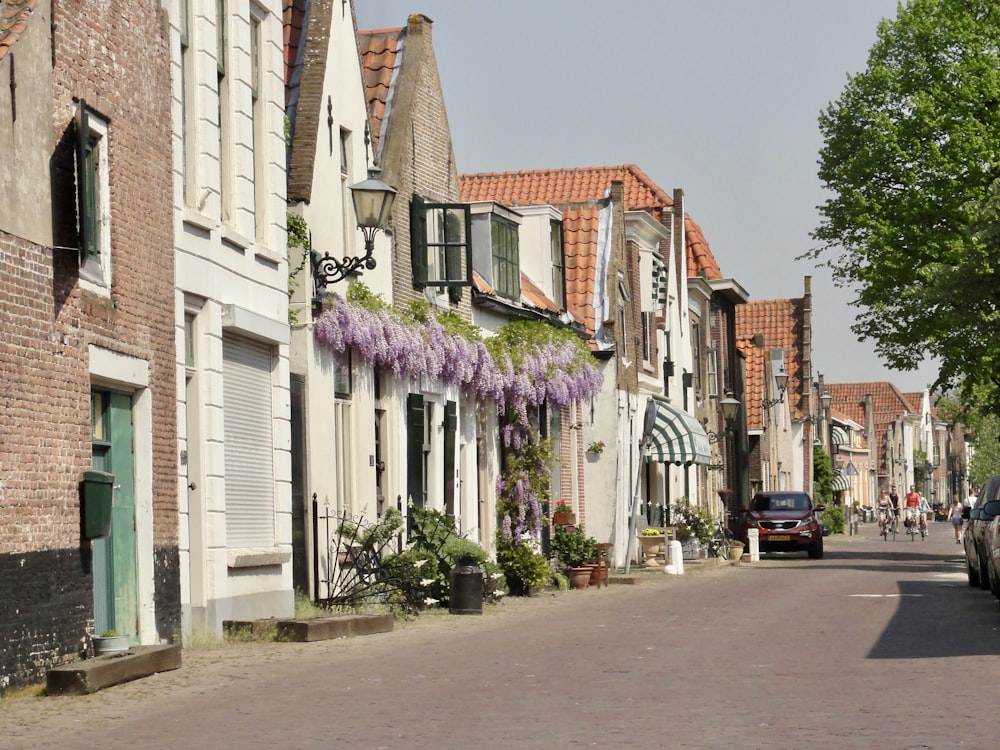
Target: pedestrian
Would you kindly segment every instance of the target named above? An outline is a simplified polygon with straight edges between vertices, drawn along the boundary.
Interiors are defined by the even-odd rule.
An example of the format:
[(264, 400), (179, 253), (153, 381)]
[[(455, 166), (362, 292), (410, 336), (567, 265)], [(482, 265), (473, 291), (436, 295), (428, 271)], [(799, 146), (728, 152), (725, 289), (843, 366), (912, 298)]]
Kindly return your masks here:
[(978, 499), (975, 490), (970, 487), (967, 498), (963, 501), (962, 514), (963, 519), (968, 520), (970, 516), (971, 509), (976, 505)]
[(953, 495), (953, 503), (948, 512), (948, 518), (951, 522), (954, 530), (956, 543), (961, 544), (961, 531), (965, 512), (957, 494)]

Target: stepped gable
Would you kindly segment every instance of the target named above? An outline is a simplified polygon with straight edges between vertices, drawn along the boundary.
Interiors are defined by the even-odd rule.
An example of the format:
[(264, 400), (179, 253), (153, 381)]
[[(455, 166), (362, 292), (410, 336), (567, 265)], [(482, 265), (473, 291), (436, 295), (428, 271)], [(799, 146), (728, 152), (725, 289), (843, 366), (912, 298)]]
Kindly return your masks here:
[(765, 392), (765, 365), (769, 350), (779, 348), (783, 350), (785, 371), (789, 377), (785, 394), (792, 419), (800, 419), (804, 413), (802, 371), (804, 299), (789, 299), (763, 300), (750, 301), (736, 308), (736, 329), (737, 347), (746, 359), (745, 383), (747, 426), (748, 430), (762, 430), (764, 423), (762, 400), (770, 395)]

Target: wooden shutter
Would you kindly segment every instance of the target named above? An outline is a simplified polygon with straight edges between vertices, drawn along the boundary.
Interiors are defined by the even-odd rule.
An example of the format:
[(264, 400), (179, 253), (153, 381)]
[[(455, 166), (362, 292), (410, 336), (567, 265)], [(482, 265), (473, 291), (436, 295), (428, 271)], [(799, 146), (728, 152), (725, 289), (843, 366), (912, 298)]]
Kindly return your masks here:
[(273, 546), (275, 541), (274, 473), (273, 468), (272, 347), (243, 337), (226, 335), (223, 340), (223, 389), (226, 523), (227, 546), (231, 548)]
[(83, 257), (99, 255), (97, 231), (97, 195), (95, 154), (90, 132), (88, 109), (84, 100), (79, 101), (77, 116), (77, 173), (78, 195), (78, 217)]
[(423, 454), (424, 440), (424, 397), (419, 394), (408, 394), (407, 401), (407, 485), (408, 499), (412, 500), (414, 507), (423, 507), (424, 501), (424, 458)]
[(445, 406), (444, 423), (443, 469), (444, 477), (444, 513), (453, 518), (455, 517), (455, 458), (457, 427), (457, 406), (455, 401), (448, 401)]

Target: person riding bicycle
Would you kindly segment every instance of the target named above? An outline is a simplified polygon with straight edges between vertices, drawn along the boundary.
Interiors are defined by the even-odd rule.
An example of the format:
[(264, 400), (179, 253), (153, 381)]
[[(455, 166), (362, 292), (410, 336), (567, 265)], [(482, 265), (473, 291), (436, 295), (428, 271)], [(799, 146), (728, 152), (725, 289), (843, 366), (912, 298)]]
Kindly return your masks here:
[(876, 504), (879, 522), (879, 526), (880, 534), (884, 533), (886, 526), (889, 522), (893, 509), (892, 503), (888, 492), (883, 488), (878, 499)]
[(900, 515), (900, 499), (897, 492), (896, 486), (892, 484), (889, 494), (890, 503), (897, 521)]
[(906, 514), (905, 525), (908, 527), (913, 523), (917, 522), (919, 514), (920, 499), (920, 495), (916, 490), (915, 485), (910, 485), (910, 491), (904, 496), (904, 506), (906, 509)]
[(919, 513), (919, 519), (920, 527), (926, 537), (929, 532), (929, 526), (928, 521), (929, 517), (932, 512), (932, 508), (926, 498), (921, 494), (919, 494), (919, 503), (918, 507)]

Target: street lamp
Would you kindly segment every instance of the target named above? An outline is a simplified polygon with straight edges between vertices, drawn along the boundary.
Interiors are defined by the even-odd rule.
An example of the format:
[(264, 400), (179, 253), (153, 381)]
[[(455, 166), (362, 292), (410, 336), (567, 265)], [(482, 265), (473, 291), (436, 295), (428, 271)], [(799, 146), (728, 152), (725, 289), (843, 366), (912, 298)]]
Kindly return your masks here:
[(762, 401), (762, 408), (766, 410), (778, 404), (784, 403), (784, 396), (789, 376), (783, 371), (774, 375), (774, 380), (779, 392), (779, 397), (775, 399), (770, 399), (764, 398)]
[(833, 400), (833, 396), (828, 392), (824, 391), (824, 393), (820, 397), (821, 407), (824, 413), (828, 411), (830, 408)]
[(734, 433), (732, 426), (741, 406), (741, 402), (733, 396), (731, 392), (727, 390), (726, 397), (720, 401), (724, 421), (726, 425), (726, 429), (719, 432), (707, 432), (710, 443), (718, 441), (725, 437)]
[(376, 262), (373, 256), (375, 234), (386, 227), (397, 190), (378, 179), (380, 170), (374, 168), (369, 170), (368, 179), (349, 187), (351, 194), (358, 226), (361, 230), (364, 238), (365, 252), (364, 256), (346, 256), (340, 259), (334, 258), (327, 252), (321, 257), (314, 249), (311, 256), (315, 290), (314, 305), (319, 302), (328, 285), (343, 279), (363, 267), (369, 270), (376, 268)]

